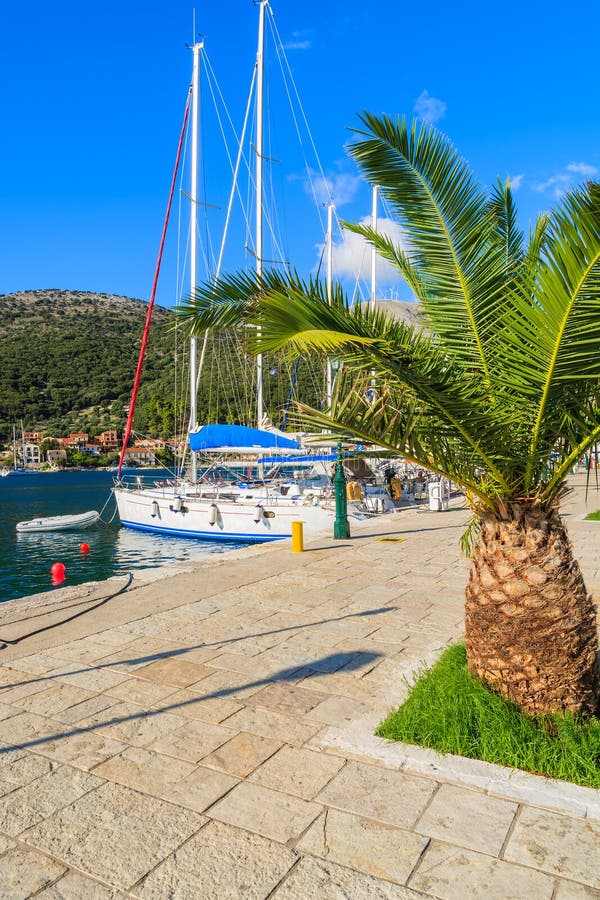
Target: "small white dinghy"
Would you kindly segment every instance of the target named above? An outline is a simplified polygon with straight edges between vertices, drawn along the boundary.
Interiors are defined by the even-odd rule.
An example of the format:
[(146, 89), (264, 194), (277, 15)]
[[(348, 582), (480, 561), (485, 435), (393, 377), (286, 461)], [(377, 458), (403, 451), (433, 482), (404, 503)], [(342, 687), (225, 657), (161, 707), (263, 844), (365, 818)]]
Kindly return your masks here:
[(70, 515), (53, 516), (34, 519), (17, 523), (16, 528), (17, 532), (37, 532), (76, 529), (86, 527), (93, 524), (99, 520), (100, 516), (99, 512), (93, 510), (82, 513)]

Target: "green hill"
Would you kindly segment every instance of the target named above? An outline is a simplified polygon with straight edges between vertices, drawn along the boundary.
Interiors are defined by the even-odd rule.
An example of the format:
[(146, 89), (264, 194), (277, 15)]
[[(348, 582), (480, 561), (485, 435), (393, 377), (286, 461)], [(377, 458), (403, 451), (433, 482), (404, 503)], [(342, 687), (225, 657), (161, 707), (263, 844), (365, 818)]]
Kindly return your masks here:
[[(9, 439), (14, 424), (23, 420), (26, 431), (42, 429), (55, 436), (81, 430), (93, 435), (111, 427), (123, 431), (148, 305), (143, 301), (120, 296), (66, 290), (35, 290), (0, 296), (0, 441)], [(186, 422), (187, 387), (183, 344), (175, 354), (174, 314), (165, 308), (155, 307), (134, 425), (136, 431), (152, 436), (170, 436)], [(254, 366), (231, 337), (217, 336), (209, 341), (203, 377), (198, 394), (198, 421), (253, 422)], [(323, 366), (271, 358), (265, 360), (265, 405), (277, 425), (290, 394), (290, 382), (295, 380), (294, 393), (310, 403), (319, 403), (323, 392)]]
[[(43, 428), (52, 433), (67, 433), (71, 430), (97, 432), (110, 427), (122, 429), (130, 396), (147, 309), (146, 302), (129, 298), (76, 291), (36, 290), (0, 296), (0, 438), (7, 438), (12, 431), (12, 424), (22, 419), (27, 430)], [(174, 314), (156, 306), (144, 371), (144, 386), (140, 401), (140, 421), (147, 420), (153, 402), (160, 398), (167, 402), (167, 385), (172, 381), (173, 363), (173, 336), (168, 329)], [(152, 431), (169, 430), (170, 422), (153, 421)]]

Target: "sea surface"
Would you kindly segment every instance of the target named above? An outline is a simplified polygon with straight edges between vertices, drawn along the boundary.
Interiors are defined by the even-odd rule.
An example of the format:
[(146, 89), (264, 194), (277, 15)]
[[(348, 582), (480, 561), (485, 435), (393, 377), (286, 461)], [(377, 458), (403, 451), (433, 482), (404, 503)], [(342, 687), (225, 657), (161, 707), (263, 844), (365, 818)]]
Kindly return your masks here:
[[(111, 492), (114, 472), (87, 470), (43, 473), (18, 477), (0, 477), (0, 602), (40, 592), (53, 590), (50, 572), (53, 563), (62, 562), (67, 570), (63, 586), (76, 585), (136, 570), (166, 565), (176, 562), (200, 558), (212, 553), (222, 553), (241, 545), (221, 544), (153, 535), (121, 528)], [(37, 517), (79, 513), (94, 509), (101, 513), (103, 522), (90, 527), (72, 531), (20, 534), (15, 531), (16, 522)], [(79, 545), (85, 541), (91, 548), (89, 554), (82, 554)], [(170, 474), (163, 470), (155, 470), (156, 478), (165, 477)]]

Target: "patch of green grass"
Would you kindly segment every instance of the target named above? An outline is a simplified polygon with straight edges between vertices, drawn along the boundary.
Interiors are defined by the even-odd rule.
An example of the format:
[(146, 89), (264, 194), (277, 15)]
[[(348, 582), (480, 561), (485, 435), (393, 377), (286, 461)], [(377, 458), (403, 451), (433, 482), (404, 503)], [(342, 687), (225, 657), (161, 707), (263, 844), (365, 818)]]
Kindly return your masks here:
[(376, 733), (391, 740), (424, 746), (442, 752), (478, 759), (596, 788), (600, 788), (600, 719), (594, 718), (582, 723), (569, 714), (528, 718), (514, 706), (491, 692), (467, 671), (465, 646), (458, 643), (446, 650), (436, 665), (418, 675), (405, 703), (379, 726)]
[(600, 510), (592, 512), (591, 512), (585, 516), (586, 521), (587, 520), (593, 520), (595, 521), (600, 520)]

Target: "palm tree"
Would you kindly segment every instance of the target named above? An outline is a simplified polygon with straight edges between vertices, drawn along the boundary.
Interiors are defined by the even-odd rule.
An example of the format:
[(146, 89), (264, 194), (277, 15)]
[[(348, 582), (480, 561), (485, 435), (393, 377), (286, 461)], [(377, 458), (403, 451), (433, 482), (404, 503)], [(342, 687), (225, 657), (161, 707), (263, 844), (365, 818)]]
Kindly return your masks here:
[[(245, 337), (251, 350), (332, 353), (344, 363), (330, 410), (302, 410), (314, 423), (373, 442), (464, 486), (474, 517), (465, 539), (473, 557), (466, 592), (466, 644), (469, 670), (530, 715), (562, 710), (589, 716), (598, 708), (597, 617), (558, 510), (568, 476), (580, 457), (600, 440), (600, 184), (590, 184), (565, 196), (554, 211), (540, 217), (527, 242), (518, 225), (509, 183), (498, 182), (489, 193), (483, 190), (447, 138), (430, 125), (364, 114), (349, 151), (368, 180), (378, 186), (401, 222), (405, 237), (402, 247), (366, 226), (353, 225), (404, 278), (420, 302), (423, 328), (412, 327), (358, 304), (350, 306), (338, 285), (330, 305), (323, 284), (269, 271), (261, 279), (241, 273), (200, 289), (179, 308), (193, 330), (250, 325)], [(377, 394), (365, 390), (375, 377)]]

